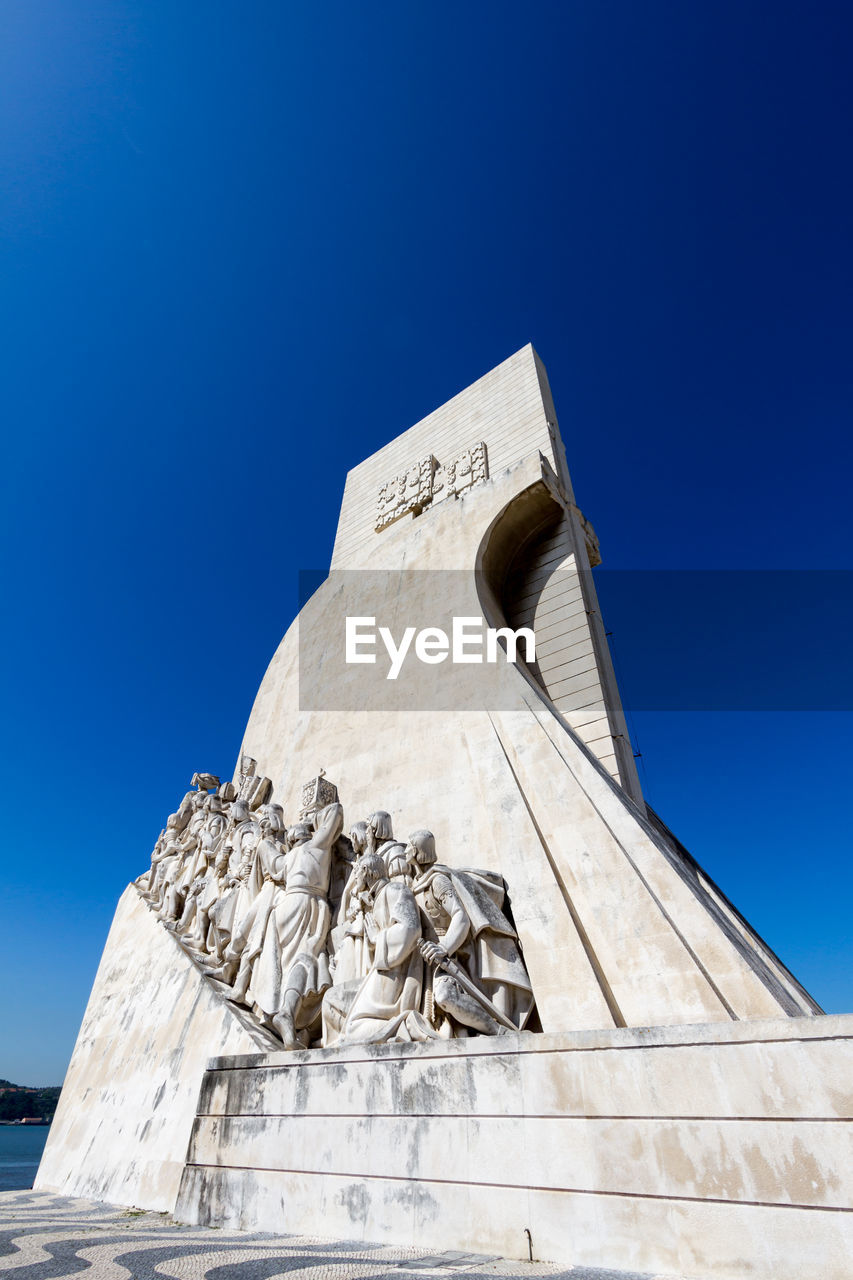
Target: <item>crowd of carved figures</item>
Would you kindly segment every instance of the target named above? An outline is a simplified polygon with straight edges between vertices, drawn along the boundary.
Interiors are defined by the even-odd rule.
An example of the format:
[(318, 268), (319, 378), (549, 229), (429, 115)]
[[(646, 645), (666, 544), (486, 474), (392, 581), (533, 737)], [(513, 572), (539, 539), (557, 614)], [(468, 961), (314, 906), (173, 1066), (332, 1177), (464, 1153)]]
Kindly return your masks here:
[(418, 1041), (521, 1030), (530, 1023), (534, 1001), (501, 877), (485, 870), (450, 868), (439, 861), (432, 832), (421, 828), (402, 841), (395, 839), (390, 814), (378, 809), (344, 831), (344, 817), (335, 786), (322, 774), (304, 787), (298, 820), (288, 826), (282, 806), (271, 801), (272, 783), (256, 774), (256, 762), (244, 756), (238, 785), (199, 773), (154, 846), (150, 869), (136, 883), (151, 907), (229, 999), (247, 1008), (290, 1049), (349, 1042)]

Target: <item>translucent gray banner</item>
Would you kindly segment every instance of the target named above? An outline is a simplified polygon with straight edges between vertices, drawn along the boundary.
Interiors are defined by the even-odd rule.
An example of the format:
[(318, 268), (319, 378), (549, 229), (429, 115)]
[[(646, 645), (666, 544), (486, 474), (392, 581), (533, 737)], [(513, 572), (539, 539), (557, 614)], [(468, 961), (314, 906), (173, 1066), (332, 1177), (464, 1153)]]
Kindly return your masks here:
[[(849, 654), (853, 620), (853, 571), (625, 571), (597, 569), (585, 582), (571, 569), (549, 575), (547, 596), (537, 597), (541, 582), (512, 597), (512, 606), (492, 595), (478, 574), (459, 571), (336, 571), (327, 576), (308, 570), (300, 575), (299, 693), (301, 710), (395, 710), (426, 711), (512, 708), (525, 690), (507, 662), (514, 649), (530, 683), (551, 695), (590, 684), (586, 672), (603, 670), (602, 641), (606, 630), (623, 704), (629, 711), (853, 710), (853, 678)], [(596, 598), (604, 626), (597, 627)]]

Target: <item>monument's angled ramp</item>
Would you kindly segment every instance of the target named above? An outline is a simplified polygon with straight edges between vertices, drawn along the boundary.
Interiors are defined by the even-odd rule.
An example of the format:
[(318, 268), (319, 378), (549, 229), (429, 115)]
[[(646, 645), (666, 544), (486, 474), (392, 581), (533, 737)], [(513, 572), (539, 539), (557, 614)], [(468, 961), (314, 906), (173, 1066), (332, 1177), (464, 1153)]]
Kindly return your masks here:
[(228, 1044), (231, 1053), (259, 1053), (275, 1043), (220, 997), (131, 884), (121, 897), (104, 951), (36, 1179), (35, 1188), (158, 1210), (172, 1210), (177, 1196), (203, 1072), (211, 1053)]

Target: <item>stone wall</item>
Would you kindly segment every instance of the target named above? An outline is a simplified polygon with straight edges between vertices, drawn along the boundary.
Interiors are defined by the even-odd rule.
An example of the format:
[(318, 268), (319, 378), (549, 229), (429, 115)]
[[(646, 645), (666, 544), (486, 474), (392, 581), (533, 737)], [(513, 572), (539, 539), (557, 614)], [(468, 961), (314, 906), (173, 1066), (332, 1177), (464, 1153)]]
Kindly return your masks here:
[(853, 1015), (672, 1028), (472, 1040), (425, 1046), (393, 1045), (215, 1060), (205, 1078), (176, 1213), (191, 1222), (420, 1244), (433, 1249), (463, 1249), (527, 1258), (529, 1230), (535, 1258), (574, 1265), (760, 1280), (847, 1280), (853, 1248)]

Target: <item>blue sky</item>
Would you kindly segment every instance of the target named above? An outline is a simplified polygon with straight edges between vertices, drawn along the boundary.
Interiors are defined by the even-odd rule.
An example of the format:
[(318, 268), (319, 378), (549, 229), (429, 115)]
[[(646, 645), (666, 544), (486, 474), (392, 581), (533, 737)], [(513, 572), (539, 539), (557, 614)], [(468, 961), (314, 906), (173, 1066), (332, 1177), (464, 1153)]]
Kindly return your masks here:
[[(5, 947), (1, 1075), (25, 1083), (58, 1083), (67, 1063), (115, 903), (125, 883), (143, 869), (163, 819), (197, 767), (230, 774), (256, 687), (296, 607), (298, 569), (327, 566), (346, 470), (530, 340), (547, 363), (579, 502), (597, 528), (607, 569), (851, 570), (849, 475), (851, 400), (851, 8), (844, 4), (630, 2), (326, 4), (6, 0), (0, 11), (0, 210), (2, 214), (3, 631)], [(643, 781), (652, 804), (829, 1012), (851, 1010), (849, 777), (853, 761), (851, 709), (753, 709), (722, 695), (715, 711), (635, 711)], [(842, 674), (850, 647), (844, 617), (798, 596), (796, 627), (821, 637), (816, 667)], [(758, 674), (784, 691), (795, 652), (769, 631)], [(641, 617), (624, 608), (613, 641), (632, 682), (632, 630), (642, 653)], [(695, 635), (704, 624), (696, 602), (673, 625)], [(673, 664), (673, 680), (690, 678), (691, 644)]]

